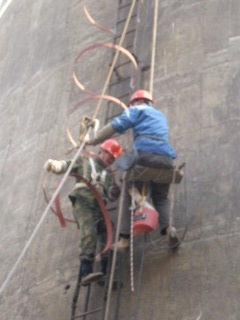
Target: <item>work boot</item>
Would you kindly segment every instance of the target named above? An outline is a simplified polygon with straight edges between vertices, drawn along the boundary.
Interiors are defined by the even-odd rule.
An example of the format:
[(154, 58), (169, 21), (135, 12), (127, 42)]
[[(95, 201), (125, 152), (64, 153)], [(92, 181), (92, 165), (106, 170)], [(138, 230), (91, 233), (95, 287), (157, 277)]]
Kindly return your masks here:
[(170, 247), (175, 248), (180, 244), (179, 240), (176, 234), (176, 229), (175, 227), (171, 227), (169, 226), (166, 230), (166, 231), (168, 238), (170, 246)]
[(101, 272), (98, 272), (94, 273), (93, 270), (93, 262), (85, 259), (81, 261), (81, 278), (82, 276), (81, 283), (84, 287), (85, 286), (89, 284), (90, 284), (90, 282), (99, 280), (100, 278), (104, 276), (105, 275)]
[[(122, 238), (122, 236), (118, 242), (117, 242), (116, 246), (117, 250), (123, 250), (128, 248), (130, 244), (130, 239), (126, 238)], [(111, 247), (113, 251), (115, 247), (115, 246), (115, 244)]]
[(96, 273), (91, 273), (83, 277), (81, 283), (84, 286), (86, 286), (90, 284), (91, 282), (98, 281), (103, 277), (104, 277), (104, 274), (101, 272), (94, 272)]

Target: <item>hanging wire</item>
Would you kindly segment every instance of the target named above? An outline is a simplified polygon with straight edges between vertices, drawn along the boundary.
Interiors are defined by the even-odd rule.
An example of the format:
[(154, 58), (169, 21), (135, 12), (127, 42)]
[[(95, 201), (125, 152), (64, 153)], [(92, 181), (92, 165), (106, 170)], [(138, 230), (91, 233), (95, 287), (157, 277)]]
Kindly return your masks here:
[(90, 23), (98, 28), (102, 31), (110, 33), (114, 33), (112, 32), (114, 31), (104, 26), (99, 24), (93, 19), (88, 10), (86, 5), (84, 3), (83, 5), (83, 9), (85, 14), (87, 18)]

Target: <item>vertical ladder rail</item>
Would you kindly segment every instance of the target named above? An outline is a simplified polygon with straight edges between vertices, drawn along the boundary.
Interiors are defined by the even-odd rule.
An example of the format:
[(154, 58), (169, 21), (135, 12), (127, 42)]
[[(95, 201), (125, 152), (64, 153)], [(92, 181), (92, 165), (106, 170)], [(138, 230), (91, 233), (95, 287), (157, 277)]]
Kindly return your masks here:
[(120, 265), (118, 273), (118, 277), (117, 294), (115, 310), (115, 315), (114, 320), (118, 320), (119, 312), (120, 303), (121, 291), (123, 280), (123, 274), (125, 258), (125, 252), (120, 252), (119, 255), (120, 261)]
[(77, 306), (78, 299), (80, 291), (81, 277), (81, 268), (80, 266), (79, 270), (77, 282), (75, 289), (75, 290), (72, 302), (72, 307), (71, 320), (75, 319), (75, 315)]
[[(121, 61), (121, 57), (118, 57), (118, 60), (114, 68), (114, 72), (111, 78), (109, 83), (108, 90), (109, 95), (112, 95), (121, 100), (126, 104), (128, 103), (130, 96), (132, 92), (131, 84), (132, 80), (132, 76), (126, 75), (127, 66), (130, 62)], [(117, 20), (115, 24), (115, 33), (113, 39), (113, 44), (118, 44), (118, 40), (121, 38), (122, 34), (125, 30), (121, 30), (122, 28), (122, 24), (127, 21), (127, 17), (128, 11), (125, 9), (129, 9), (132, 4), (131, 0), (124, 4), (122, 0), (119, 0), (118, 5)], [(136, 31), (137, 16), (136, 11), (136, 5), (140, 0), (136, 0), (135, 7), (133, 11), (129, 20), (129, 25), (131, 21), (132, 26), (135, 19), (135, 25), (130, 27), (126, 31), (125, 40), (123, 40), (122, 46), (128, 50), (134, 55), (134, 49), (133, 45)], [(107, 112), (105, 119), (105, 123), (107, 123), (116, 116), (122, 112), (122, 109), (116, 110), (113, 105), (109, 102)], [(129, 44), (126, 43), (126, 34), (129, 38)], [(114, 51), (112, 54), (112, 60), (114, 55)]]
[[(136, 30), (137, 16), (133, 9), (129, 18), (128, 15), (132, 7), (134, 1), (129, 0), (126, 4), (123, 0), (118, 0), (118, 9), (115, 27), (115, 34), (113, 38), (113, 43), (118, 44), (119, 40), (122, 41), (121, 45), (126, 47), (134, 56), (134, 41), (136, 34)], [(113, 72), (108, 82), (107, 88), (109, 95), (112, 95), (121, 100), (128, 101), (132, 92), (131, 81), (132, 76), (130, 76), (123, 71), (128, 71), (127, 67), (129, 63), (125, 61), (121, 61), (121, 57), (117, 56), (113, 51), (112, 56), (112, 62), (110, 65), (114, 64)], [(102, 311), (102, 315), (101, 319), (108, 320), (110, 298), (112, 290), (112, 286), (113, 276), (106, 277), (104, 289), (105, 292), (103, 297), (102, 308), (97, 308), (93, 310), (88, 310), (89, 306), (91, 289), (91, 283), (87, 289), (83, 310), (82, 314), (76, 315), (77, 305), (79, 299), (81, 288), (81, 280), (80, 267), (77, 282), (72, 303), (72, 309), (71, 320), (82, 318), (86, 320), (88, 315)], [(122, 282), (125, 258), (125, 253), (118, 253), (118, 257), (119, 263), (117, 273), (117, 289), (114, 308), (111, 305), (111, 314), (114, 314), (114, 320), (117, 320), (119, 316), (120, 301), (121, 295)], [(110, 106), (111, 103), (107, 102), (109, 107), (105, 119), (105, 124), (114, 117), (116, 116)], [(124, 25), (123, 29), (122, 26), (127, 20), (131, 21), (131, 28), (126, 29)], [(124, 32), (128, 37), (128, 44), (121, 38)], [(125, 10), (124, 13), (125, 17), (121, 14), (121, 10)], [(139, 0), (135, 0), (135, 8)], [(135, 18), (135, 27), (132, 26), (134, 23)], [(108, 260), (112, 262), (112, 257)], [(114, 268), (113, 272), (115, 272), (115, 264)], [(128, 7), (131, 8), (127, 11)], [(138, 75), (139, 77), (139, 70)]]

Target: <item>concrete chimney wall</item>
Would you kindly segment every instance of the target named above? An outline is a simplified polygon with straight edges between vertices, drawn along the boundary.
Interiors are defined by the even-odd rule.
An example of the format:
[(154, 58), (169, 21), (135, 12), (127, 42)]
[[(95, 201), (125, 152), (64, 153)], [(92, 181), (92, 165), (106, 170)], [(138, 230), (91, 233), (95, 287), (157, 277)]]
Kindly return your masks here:
[[(175, 254), (164, 248), (160, 250), (148, 244), (144, 264), (138, 314), (138, 320), (240, 320), (239, 298), (240, 294), (240, 233), (239, 161), (240, 113), (239, 103), (240, 69), (240, 0), (164, 0), (159, 2), (154, 91), (155, 106), (169, 117), (170, 140), (178, 155), (176, 163), (187, 162), (187, 187), (189, 218), (188, 232), (179, 250)], [(100, 31), (89, 23), (83, 12), (83, 1), (12, 1), (0, 19), (0, 111), (1, 123), (0, 146), (1, 171), (0, 216), (0, 285), (2, 285), (32, 234), (46, 207), (42, 189), (44, 174), (43, 165), (48, 158), (64, 159), (73, 157), (74, 153), (65, 154), (72, 147), (65, 132), (65, 123), (68, 109), (88, 96), (77, 88), (72, 79), (72, 68), (74, 59), (80, 51), (95, 43), (112, 43), (112, 35)], [(70, 223), (63, 230), (54, 214), (50, 210), (25, 255), (0, 296), (0, 320), (61, 320), (70, 319), (72, 299), (79, 266), (78, 232), (75, 224)], [(87, 54), (79, 62), (76, 72), (86, 87), (98, 93), (102, 91), (108, 72), (112, 51), (99, 49)], [(124, 285), (121, 298), (119, 319), (130, 320), (136, 304), (138, 277), (142, 242), (135, 238), (136, 248), (134, 253), (135, 293), (131, 292), (128, 259), (126, 263)], [(136, 55), (140, 57), (142, 66), (148, 66), (151, 61), (151, 47), (154, 1), (147, 1), (136, 39)], [(114, 29), (118, 1), (102, 0), (87, 0), (86, 4), (91, 14), (97, 22)], [(79, 123), (82, 115), (93, 115), (97, 102), (93, 101), (80, 107), (69, 121), (71, 131), (77, 142)], [(68, 181), (61, 192), (63, 210), (66, 217), (71, 219), (71, 207), (66, 196), (72, 182)], [(51, 197), (59, 181), (58, 177), (48, 177), (47, 193)], [(142, 73), (141, 83), (147, 90), (149, 85), (149, 70)], [(107, 103), (103, 103), (99, 116), (102, 120)], [(183, 183), (179, 186), (181, 198), (183, 195)], [(177, 217), (181, 221), (179, 229), (184, 228), (184, 220)], [(176, 210), (175, 214), (183, 216), (184, 212)], [(88, 319), (98, 319), (96, 314)]]

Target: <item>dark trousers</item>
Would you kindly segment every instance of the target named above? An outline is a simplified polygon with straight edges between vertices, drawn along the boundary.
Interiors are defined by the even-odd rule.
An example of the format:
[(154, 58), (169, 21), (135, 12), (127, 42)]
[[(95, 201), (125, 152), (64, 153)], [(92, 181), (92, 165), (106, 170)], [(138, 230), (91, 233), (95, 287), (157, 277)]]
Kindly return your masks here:
[[(170, 206), (168, 196), (170, 184), (160, 183), (150, 181), (148, 184), (149, 195), (149, 199), (152, 204), (156, 210), (159, 214), (159, 226), (161, 234), (165, 234), (167, 228), (169, 223), (169, 216)], [(137, 162), (137, 164), (147, 167), (157, 168), (162, 169), (169, 169), (173, 168), (173, 159), (169, 157), (161, 155), (156, 155), (140, 153)], [(131, 211), (130, 209), (131, 205), (131, 197), (128, 190), (132, 187), (132, 182), (124, 180), (125, 185), (123, 199), (123, 204), (122, 219), (120, 231), (120, 235), (124, 235), (127, 237), (130, 233)], [(141, 195), (142, 192), (143, 182), (135, 181), (134, 185), (139, 191)]]

